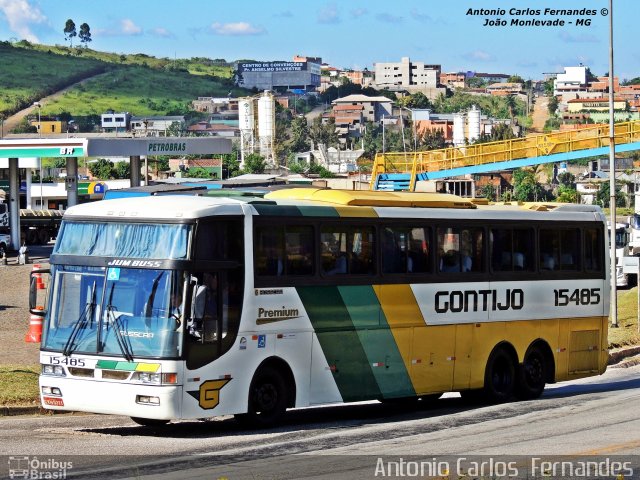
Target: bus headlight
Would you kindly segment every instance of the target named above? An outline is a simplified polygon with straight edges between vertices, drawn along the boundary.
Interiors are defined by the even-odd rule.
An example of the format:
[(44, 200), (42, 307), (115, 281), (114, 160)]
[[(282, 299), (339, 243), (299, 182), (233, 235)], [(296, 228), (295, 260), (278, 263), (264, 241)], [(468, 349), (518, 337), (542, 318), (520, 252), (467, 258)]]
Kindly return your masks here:
[(42, 386), (41, 390), (44, 395), (62, 396), (61, 390), (59, 388), (55, 387)]
[(42, 365), (42, 369), (41, 371), (43, 375), (60, 376), (66, 376), (65, 372), (62, 366), (57, 365), (43, 364)]
[(144, 383), (160, 384), (161, 380), (161, 374), (155, 373), (135, 372), (131, 378), (132, 380), (137, 381)]
[(135, 372), (132, 376), (130, 380), (140, 382), (147, 384), (154, 384), (158, 385), (163, 384), (177, 384), (177, 373), (161, 373), (163, 374), (155, 373), (139, 372)]

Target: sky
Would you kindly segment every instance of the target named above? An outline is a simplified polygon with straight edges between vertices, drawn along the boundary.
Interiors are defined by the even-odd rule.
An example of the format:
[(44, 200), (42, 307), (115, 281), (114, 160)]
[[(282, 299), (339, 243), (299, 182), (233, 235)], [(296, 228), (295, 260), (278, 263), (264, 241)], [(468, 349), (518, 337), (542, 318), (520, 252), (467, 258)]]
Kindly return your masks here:
[[(416, 62), (442, 65), (442, 72), (465, 71), (517, 74), (526, 79), (542, 79), (545, 73), (562, 72), (562, 66), (586, 65), (596, 76), (609, 72), (609, 0), (448, 0), (342, 0), (338, 1), (240, 0), (0, 0), (0, 40), (26, 40), (47, 44), (66, 44), (63, 31), (67, 19), (73, 19), (77, 29), (85, 22), (90, 26), (93, 49), (119, 53), (142, 53), (158, 57), (179, 58), (202, 57), (212, 58), (290, 61), (294, 55), (319, 56), (327, 63), (338, 68), (373, 69), (374, 62), (398, 62), (405, 56)], [(637, 0), (613, 0), (614, 74), (621, 79), (640, 77), (640, 50), (637, 46)], [(527, 26), (513, 25), (511, 20), (564, 21), (564, 25)], [(544, 13), (546, 9), (594, 10), (576, 15), (552, 12)], [(576, 25), (576, 19), (588, 20), (590, 25)], [(471, 10), (505, 10), (501, 12), (468, 12)], [(487, 20), (507, 25), (485, 25)]]

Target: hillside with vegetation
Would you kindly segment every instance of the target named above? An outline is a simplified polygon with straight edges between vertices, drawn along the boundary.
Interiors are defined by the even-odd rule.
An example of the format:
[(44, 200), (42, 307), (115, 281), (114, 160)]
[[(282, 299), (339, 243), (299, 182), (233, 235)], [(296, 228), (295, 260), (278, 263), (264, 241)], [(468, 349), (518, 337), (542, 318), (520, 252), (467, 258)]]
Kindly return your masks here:
[(8, 42), (0, 42), (0, 58), (2, 58), (2, 68), (0, 68), (0, 84), (2, 88), (0, 92), (0, 114), (7, 116), (29, 105), (43, 97), (68, 86), (82, 79), (102, 73), (108, 70), (110, 64), (91, 58), (81, 58), (52, 54), (35, 50), (15, 47)]
[[(38, 45), (23, 41), (14, 44), (0, 41), (0, 55), (3, 65), (0, 71), (0, 85), (4, 86), (0, 94), (0, 114), (6, 117), (63, 88), (74, 86), (58, 98), (44, 104), (41, 111), (42, 115), (57, 115), (68, 113), (74, 116), (98, 115), (110, 109), (116, 111), (128, 111), (135, 115), (161, 115), (186, 113), (188, 102), (199, 96), (226, 96), (230, 93), (235, 96), (247, 94), (245, 90), (235, 88), (232, 81), (232, 68), (224, 59), (211, 60), (204, 58), (180, 59), (157, 58), (142, 54), (124, 55), (96, 51), (88, 48)], [(74, 85), (85, 79), (90, 79), (80, 85)]]

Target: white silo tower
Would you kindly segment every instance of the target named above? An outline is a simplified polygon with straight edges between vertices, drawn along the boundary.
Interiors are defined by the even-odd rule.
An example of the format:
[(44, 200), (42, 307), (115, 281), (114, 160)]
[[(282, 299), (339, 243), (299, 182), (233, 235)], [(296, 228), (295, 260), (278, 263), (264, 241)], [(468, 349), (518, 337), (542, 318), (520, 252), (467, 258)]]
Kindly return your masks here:
[(270, 92), (266, 91), (258, 100), (258, 124), (259, 154), (265, 158), (267, 165), (276, 166), (274, 147), (275, 131), (275, 101), (273, 96)]
[(464, 127), (464, 115), (461, 113), (455, 113), (453, 119), (453, 144), (455, 147), (464, 146), (465, 142)]
[(245, 156), (255, 152), (255, 118), (254, 99), (250, 97), (245, 98), (239, 99), (238, 103), (239, 115), (239, 125), (241, 140), (241, 160), (240, 167), (243, 168)]
[(480, 137), (480, 111), (476, 105), (472, 105), (472, 106), (468, 113), (468, 135), (469, 143), (472, 143)]

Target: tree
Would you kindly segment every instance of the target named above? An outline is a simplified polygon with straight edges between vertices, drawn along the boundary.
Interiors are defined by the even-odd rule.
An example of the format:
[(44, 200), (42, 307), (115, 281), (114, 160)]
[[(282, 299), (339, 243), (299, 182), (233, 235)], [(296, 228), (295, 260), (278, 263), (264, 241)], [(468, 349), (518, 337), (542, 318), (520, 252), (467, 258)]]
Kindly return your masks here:
[(578, 195), (577, 190), (566, 185), (560, 185), (558, 188), (558, 192), (557, 201), (565, 203), (577, 203), (578, 199)]
[(89, 25), (85, 22), (80, 26), (79, 37), (81, 43), (83, 43), (85, 48), (87, 48), (89, 43), (92, 41)]
[(511, 75), (507, 80), (508, 83), (519, 83), (524, 84), (525, 82), (525, 81), (521, 76), (517, 75)]
[(544, 200), (546, 195), (540, 184), (536, 181), (534, 171), (527, 169), (516, 169), (513, 173), (513, 183), (514, 187), (513, 198), (519, 201), (535, 201)]
[(510, 119), (513, 124), (514, 116), (514, 111), (516, 107), (516, 103), (515, 99), (513, 95), (507, 95), (505, 98), (505, 103), (507, 107), (509, 114)]
[(494, 201), (496, 198), (496, 189), (494, 185), (492, 184), (486, 184), (478, 190), (478, 194), (481, 198), (485, 198), (490, 201)]
[(202, 167), (194, 167), (190, 168), (185, 172), (183, 174), (184, 177), (193, 178), (212, 178), (212, 174), (210, 170)]
[(252, 153), (245, 157), (244, 166), (244, 172), (248, 173), (259, 174), (264, 173), (266, 167), (266, 163), (265, 158), (256, 153)]
[(335, 130), (335, 119), (331, 118), (324, 124), (321, 117), (316, 117), (313, 121), (311, 126), (309, 129), (309, 137), (317, 144), (322, 144), (326, 147), (333, 146), (337, 146), (338, 142), (338, 136)]
[(548, 103), (548, 111), (551, 115), (555, 114), (556, 110), (558, 109), (558, 105), (559, 103), (557, 97), (553, 96), (551, 96)]
[(436, 129), (438, 130), (429, 130), (424, 133), (421, 138), (418, 139), (418, 150), (432, 150), (441, 149), (445, 148), (445, 140), (444, 135), (442, 130)]
[(431, 102), (428, 97), (421, 92), (417, 92), (414, 94), (405, 96), (399, 99), (398, 102), (402, 107), (421, 109), (425, 109), (432, 108)]
[(291, 121), (290, 128), (290, 139), (287, 146), (291, 152), (301, 152), (308, 151), (310, 147), (309, 140), (309, 130), (306, 118), (304, 117), (296, 117)]
[(130, 178), (130, 163), (122, 161), (123, 162), (117, 162), (113, 170), (113, 176), (118, 179), (125, 179)]
[(544, 82), (544, 91), (546, 96), (553, 96), (554, 90), (554, 81), (553, 79), (549, 79)]
[(73, 37), (77, 36), (76, 26), (72, 19), (68, 19), (65, 24), (64, 31), (65, 36), (65, 40), (71, 41), (70, 42), (70, 46), (73, 47)]
[(365, 124), (363, 137), (364, 153), (364, 157), (371, 159), (373, 159), (377, 153), (382, 151), (382, 144), (381, 125), (371, 122), (366, 122)]
[(478, 144), (490, 142), (501, 141), (517, 138), (513, 131), (511, 127), (505, 123), (500, 123), (493, 126), (489, 135), (482, 133), (480, 137), (473, 144)]
[[(596, 204), (604, 208), (609, 208), (610, 204), (610, 182), (606, 181), (601, 183), (598, 191), (596, 195)], [(626, 196), (621, 192), (620, 187), (616, 184), (615, 194), (616, 196), (616, 207), (626, 207)]]
[(106, 159), (100, 158), (96, 162), (89, 165), (89, 169), (93, 177), (99, 179), (103, 180), (107, 180), (113, 177), (114, 173), (114, 163)]
[(469, 88), (480, 88), (485, 87), (486, 83), (482, 78), (478, 77), (472, 77), (467, 79), (467, 84)]
[(575, 175), (567, 171), (557, 174), (557, 178), (560, 185), (563, 185), (570, 188), (575, 188)]

